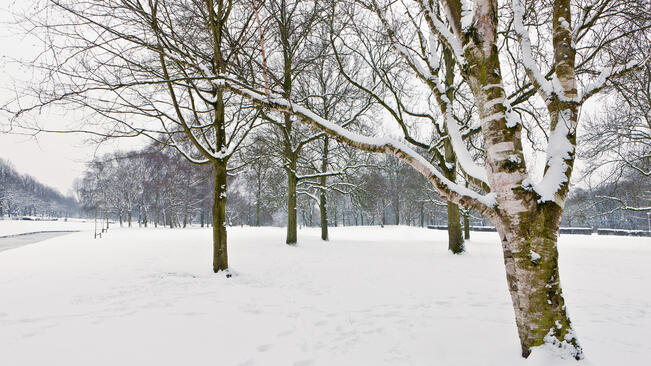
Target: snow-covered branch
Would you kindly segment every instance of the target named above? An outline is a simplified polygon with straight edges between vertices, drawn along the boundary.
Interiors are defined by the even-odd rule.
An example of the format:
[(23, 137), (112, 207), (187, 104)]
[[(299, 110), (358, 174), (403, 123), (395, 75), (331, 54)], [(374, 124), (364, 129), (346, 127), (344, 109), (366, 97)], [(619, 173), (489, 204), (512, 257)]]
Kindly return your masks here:
[(512, 7), (514, 19), (513, 20), (514, 29), (518, 37), (520, 45), (523, 65), (531, 81), (541, 95), (544, 100), (550, 97), (553, 91), (553, 86), (544, 76), (539, 69), (533, 56), (532, 48), (528, 30), (524, 24), (525, 4), (524, 0), (512, 0)]
[[(569, 162), (573, 161), (574, 157), (575, 147), (568, 137), (576, 133), (576, 118), (571, 115), (573, 112), (569, 110), (564, 110), (559, 112), (558, 121), (555, 128), (550, 133), (548, 142), (546, 162), (546, 170), (542, 179), (540, 182), (533, 184), (533, 188), (540, 197), (540, 202), (551, 201), (556, 201), (562, 208), (563, 204), (563, 200), (557, 199), (557, 193), (562, 188), (563, 184), (568, 183), (569, 179), (567, 172), (570, 167)], [(524, 182), (525, 189), (532, 182)]]
[(234, 93), (249, 99), (262, 106), (275, 110), (289, 112), (298, 117), (301, 121), (325, 132), (338, 140), (356, 148), (371, 152), (378, 152), (387, 153), (395, 156), (407, 163), (424, 175), (437, 189), (441, 196), (463, 206), (469, 206), (490, 217), (493, 213), (492, 209), (496, 204), (495, 194), (483, 195), (450, 181), (425, 158), (409, 147), (405, 143), (384, 137), (371, 137), (352, 132), (336, 124), (321, 117), (310, 110), (272, 93), (268, 97), (263, 93), (253, 90), (237, 81), (222, 75), (217, 81), (220, 85), (226, 87)]
[(647, 63), (651, 60), (651, 56), (648, 56), (642, 60), (634, 60), (622, 65), (615, 66), (615, 65), (602, 69), (596, 79), (586, 86), (578, 99), (582, 102), (584, 102), (591, 97), (603, 89), (609, 79), (619, 76), (627, 72), (637, 69)]
[(611, 196), (606, 196), (598, 195), (594, 197), (598, 198), (605, 199), (617, 202), (619, 205), (615, 210), (635, 211), (638, 212), (650, 212), (651, 214), (651, 206), (645, 207), (641, 207), (631, 206), (629, 205), (620, 198)]

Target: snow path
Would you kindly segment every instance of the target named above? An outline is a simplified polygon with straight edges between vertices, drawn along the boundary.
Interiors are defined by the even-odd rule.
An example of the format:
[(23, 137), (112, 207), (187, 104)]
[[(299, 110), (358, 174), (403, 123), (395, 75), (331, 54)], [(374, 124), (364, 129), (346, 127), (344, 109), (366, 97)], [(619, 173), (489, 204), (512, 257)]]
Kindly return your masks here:
[(45, 231), (41, 232), (18, 234), (5, 237), (0, 237), (0, 252), (16, 248), (59, 236), (68, 234), (73, 233), (70, 231)]
[[(320, 243), (318, 229), (300, 229), (298, 248), (285, 246), (283, 228), (229, 228), (229, 258), (235, 276), (229, 279), (211, 273), (211, 232), (206, 229), (111, 229), (104, 239), (92, 240), (92, 233), (75, 233), (0, 254), (0, 353), (3, 365), (20, 366), (48, 364), (87, 365), (475, 365), (577, 365), (575, 361), (550, 361), (541, 353), (526, 361), (519, 358), (519, 347), (497, 233), (473, 232), (467, 256), (448, 255), (445, 232), (405, 227), (332, 228), (330, 243)], [(624, 238), (566, 235), (561, 237), (561, 274), (570, 313), (589, 361), (583, 365), (645, 365), (651, 357), (651, 292), (647, 291), (651, 278), (651, 238)]]

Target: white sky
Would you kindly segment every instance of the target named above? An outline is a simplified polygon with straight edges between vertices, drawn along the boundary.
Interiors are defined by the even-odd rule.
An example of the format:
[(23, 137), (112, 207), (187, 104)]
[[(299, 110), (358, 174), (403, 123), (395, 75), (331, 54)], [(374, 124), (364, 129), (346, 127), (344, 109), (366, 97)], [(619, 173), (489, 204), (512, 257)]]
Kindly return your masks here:
[[(44, 184), (52, 187), (67, 195), (72, 189), (74, 180), (82, 175), (86, 163), (92, 159), (96, 152), (100, 154), (115, 150), (121, 145), (126, 148), (133, 143), (115, 142), (98, 147), (95, 143), (91, 142), (88, 135), (78, 134), (40, 134), (34, 137), (30, 136), (0, 133), (0, 159), (8, 160), (19, 173), (31, 175)], [(24, 2), (12, 0), (0, 0), (0, 70), (0, 106), (14, 96), (12, 83), (12, 79), (24, 77), (26, 72), (10, 61), (13, 59), (34, 56), (39, 50), (38, 42), (25, 37), (23, 31), (11, 22), (13, 18), (10, 11), (18, 6), (29, 6), (31, 2)], [(55, 128), (70, 124), (72, 116), (55, 115), (54, 113), (39, 115), (39, 125)], [(0, 130), (7, 130), (9, 117), (5, 114), (0, 114)]]
[[(93, 147), (83, 145), (84, 137), (77, 135), (41, 135), (36, 138), (32, 137), (0, 133), (0, 158), (10, 161), (19, 172), (33, 176), (42, 183), (53, 187), (65, 194), (71, 189), (73, 180), (79, 176), (84, 169), (84, 163), (93, 153)], [(16, 58), (31, 54), (38, 49), (35, 44), (22, 36), (10, 22), (12, 18), (8, 11), (17, 1), (0, 0), (0, 54), (0, 103), (4, 104), (7, 99), (12, 97), (12, 75), (20, 71), (13, 65), (5, 63), (11, 58)], [(0, 124), (3, 130), (7, 129), (8, 115), (0, 115)]]

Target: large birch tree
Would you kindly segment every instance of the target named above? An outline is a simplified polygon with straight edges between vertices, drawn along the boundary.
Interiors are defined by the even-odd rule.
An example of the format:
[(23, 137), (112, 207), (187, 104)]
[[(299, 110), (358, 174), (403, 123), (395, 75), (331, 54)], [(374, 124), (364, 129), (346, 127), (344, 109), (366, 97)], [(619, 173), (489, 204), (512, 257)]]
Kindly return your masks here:
[[(607, 45), (618, 40), (631, 39), (645, 33), (650, 23), (641, 14), (648, 14), (643, 2), (601, 0), (588, 4), (566, 0), (526, 3), (522, 0), (514, 0), (503, 10), (497, 0), (445, 1), (416, 0), (412, 3), (361, 1), (357, 10), (361, 19), (374, 13), (376, 21), (384, 25), (389, 33), (401, 31), (391, 27), (391, 19), (399, 18), (406, 8), (416, 10), (422, 22), (413, 22), (435, 39), (439, 39), (450, 50), (460, 76), (468, 86), (477, 109), (476, 119), (480, 122), (484, 153), (480, 162), (467, 158), (459, 158), (460, 168), (470, 176), (469, 181), (476, 189), (466, 188), (449, 179), (423, 156), (403, 142), (386, 137), (365, 136), (348, 131), (296, 102), (279, 95), (261, 92), (255, 85), (245, 85), (225, 75), (214, 75), (220, 85), (265, 107), (286, 112), (344, 142), (363, 150), (391, 154), (408, 163), (424, 175), (443, 198), (465, 207), (474, 209), (491, 220), (498, 230), (503, 250), (507, 281), (513, 304), (523, 357), (527, 357), (535, 347), (544, 345), (561, 350), (564, 355), (581, 360), (583, 353), (568, 315), (560, 283), (557, 243), (560, 222), (574, 164), (577, 129), (581, 107), (586, 100), (601, 90), (611, 77), (631, 69), (645, 61), (646, 54), (635, 54), (623, 64), (603, 51)], [(526, 159), (523, 144), (523, 123), (513, 105), (536, 96), (544, 109), (540, 116), (546, 120), (546, 156), (543, 177), (537, 180), (530, 170), (532, 162)], [(445, 103), (446, 87), (440, 74), (439, 55), (434, 46), (423, 44), (424, 58), (392, 37), (393, 47), (413, 71), (413, 75), (427, 84), (433, 94)], [(519, 50), (500, 48), (504, 33), (518, 40)], [(452, 145), (457, 157), (471, 157), (465, 145), (453, 138)], [(458, 128), (452, 118), (443, 118), (447, 130), (454, 133)], [(509, 27), (499, 28), (503, 12), (507, 11)], [(527, 76), (527, 80), (518, 79), (511, 67)], [(531, 28), (537, 33), (533, 41), (529, 34)], [(541, 57), (549, 51), (551, 58)], [(505, 61), (511, 55), (514, 62)]]

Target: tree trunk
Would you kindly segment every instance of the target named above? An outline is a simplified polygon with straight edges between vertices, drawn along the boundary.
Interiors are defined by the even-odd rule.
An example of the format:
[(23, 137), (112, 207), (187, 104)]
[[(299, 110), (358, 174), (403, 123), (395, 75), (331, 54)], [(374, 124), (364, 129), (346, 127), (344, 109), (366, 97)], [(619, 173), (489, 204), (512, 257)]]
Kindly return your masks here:
[(469, 218), (467, 213), (463, 215), (464, 229), (464, 239), (466, 240), (470, 239), (470, 231)]
[(424, 203), (421, 203), (420, 208), (420, 218), (419, 223), (421, 228), (424, 227)]
[[(321, 234), (321, 238), (324, 242), (329, 240), (328, 233), (327, 208), (326, 191), (327, 177), (323, 175), (320, 179), (320, 183), (321, 187), (319, 201), (320, 218)], [(323, 150), (322, 159), (321, 172), (326, 173), (328, 165), (329, 141), (327, 135), (324, 139), (324, 146)]]
[(452, 202), (448, 201), (447, 203), (447, 207), (448, 225), (447, 225), (449, 244), (448, 248), (452, 253), (457, 254), (464, 252), (464, 243), (460, 221), (460, 214), (458, 205)]
[[(458, 205), (448, 201), (447, 206), (448, 221), (447, 225), (448, 231), (448, 246), (450, 251), (455, 254), (463, 253), (465, 251), (460, 219), (460, 213)], [(450, 181), (455, 182), (457, 179), (457, 158), (449, 137), (444, 141), (444, 156), (445, 164), (438, 164)], [(454, 72), (454, 62), (452, 53), (447, 47), (443, 47), (443, 55), (446, 66), (446, 71), (445, 84), (448, 88), (446, 96), (449, 100), (453, 100)], [(441, 109), (443, 114), (447, 113), (447, 108), (452, 108), (446, 103), (441, 103)], [(446, 123), (445, 127), (447, 135), (449, 136), (448, 128)], [(454, 120), (450, 123), (456, 123)]]
[(227, 234), (225, 224), (226, 210), (227, 171), (225, 160), (218, 160), (214, 165), (215, 182), (214, 183), (214, 196), (212, 212), (213, 232), (213, 271), (216, 273), (220, 271), (228, 269), (227, 242)]
[(296, 169), (297, 163), (295, 154), (288, 152), (289, 162), (289, 169), (287, 170), (288, 180), (288, 187), (287, 208), (288, 212), (287, 229), (287, 234), (286, 243), (289, 245), (295, 245), (297, 242), (297, 196), (296, 192), (297, 184)]
[(401, 224), (400, 223), (400, 219), (399, 206), (396, 205), (395, 208), (394, 212), (395, 212), (394, 220), (394, 224), (397, 225)]
[(159, 191), (157, 190), (155, 195), (154, 208), (154, 219), (155, 219), (154, 223), (154, 227), (157, 228), (160, 220), (159, 213)]
[(569, 348), (570, 352), (578, 359), (582, 356), (582, 350), (572, 329), (570, 320), (567, 314), (560, 284), (557, 246), (561, 209), (552, 203), (547, 203), (537, 213), (520, 213), (519, 225), (510, 224), (508, 219), (496, 224), (502, 243), (507, 280), (515, 312), (518, 332), (521, 343), (523, 357), (528, 357), (532, 348), (547, 343), (563, 348)]
[(187, 228), (188, 218), (188, 206), (189, 200), (190, 180), (189, 175), (188, 173), (188, 178), (186, 181), (186, 185), (184, 195), (184, 207), (183, 224), (183, 228)]

